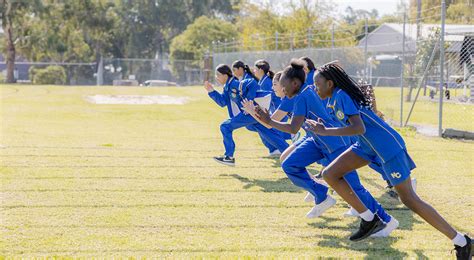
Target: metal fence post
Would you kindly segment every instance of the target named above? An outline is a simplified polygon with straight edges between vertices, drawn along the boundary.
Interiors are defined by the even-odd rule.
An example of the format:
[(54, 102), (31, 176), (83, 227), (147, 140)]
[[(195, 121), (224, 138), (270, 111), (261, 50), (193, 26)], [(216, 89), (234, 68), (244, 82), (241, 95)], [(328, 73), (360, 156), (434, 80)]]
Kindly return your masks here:
[(278, 41), (279, 33), (277, 32), (275, 32), (275, 50), (278, 50)]
[(439, 115), (438, 136), (442, 137), (442, 116), (443, 100), (444, 92), (443, 94), (444, 80), (444, 64), (445, 56), (444, 58), (445, 52), (444, 46), (445, 22), (445, 13), (446, 5), (445, 0), (442, 0), (441, 9), (441, 22), (440, 43), (440, 76), (439, 97)]
[(97, 70), (96, 79), (97, 86), (99, 86), (103, 85), (103, 75), (104, 71), (103, 58), (104, 57), (100, 56), (100, 60), (99, 61)]
[(292, 33), (291, 32), (290, 45), (290, 50), (293, 50), (293, 43), (295, 40), (294, 34)]
[(366, 18), (365, 21), (365, 39), (364, 54), (365, 64), (364, 73), (364, 77), (366, 81), (367, 79), (367, 75), (368, 61), (368, 18)]
[(310, 27), (309, 26), (307, 34), (308, 48), (311, 48), (311, 40), (312, 28)]
[(404, 89), (404, 70), (405, 54), (406, 28), (406, 22), (407, 18), (406, 11), (404, 13), (403, 29), (402, 42), (401, 67), (400, 78), (400, 127), (404, 126), (403, 125), (403, 113), (404, 93), (403, 95)]
[(331, 61), (335, 60), (334, 59), (334, 52), (335, 42), (335, 38), (334, 40), (335, 36), (334, 34), (335, 32), (335, 27), (333, 22), (332, 26), (331, 37)]

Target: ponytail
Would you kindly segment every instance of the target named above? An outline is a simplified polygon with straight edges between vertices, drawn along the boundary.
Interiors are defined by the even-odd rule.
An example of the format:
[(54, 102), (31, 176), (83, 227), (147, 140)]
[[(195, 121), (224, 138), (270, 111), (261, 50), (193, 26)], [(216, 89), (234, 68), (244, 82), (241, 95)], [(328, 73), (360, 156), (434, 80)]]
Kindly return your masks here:
[(257, 60), (255, 63), (255, 67), (256, 67), (264, 71), (264, 75), (265, 74), (272, 79), (273, 79), (274, 75), (274, 73), (270, 70), (270, 66), (268, 62), (266, 60), (260, 59), (262, 60)]
[(275, 73), (273, 71), (269, 70), (267, 74), (269, 78), (273, 80), (273, 79), (275, 75)]
[(303, 68), (305, 67), (304, 61), (295, 59), (291, 59), (290, 66), (288, 66), (283, 70), (281, 78), (285, 78), (283, 77), (290, 79), (297, 79), (303, 84), (305, 81), (306, 76)]
[(252, 72), (248, 65), (244, 64), (244, 62), (239, 60), (235, 61), (234, 61), (232, 65), (233, 68), (243, 68), (244, 72), (249, 74), (250, 76), (256, 80), (258, 80), (257, 78)]
[(232, 78), (234, 77), (232, 73), (232, 71), (228, 65), (224, 64), (220, 64), (216, 67), (216, 71), (220, 73), (221, 74), (226, 75), (230, 78)]

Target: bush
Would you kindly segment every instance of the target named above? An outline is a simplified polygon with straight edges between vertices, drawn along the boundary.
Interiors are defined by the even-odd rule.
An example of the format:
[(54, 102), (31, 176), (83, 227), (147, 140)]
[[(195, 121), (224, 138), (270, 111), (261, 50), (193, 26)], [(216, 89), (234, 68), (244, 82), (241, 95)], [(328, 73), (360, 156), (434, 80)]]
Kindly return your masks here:
[(63, 85), (65, 84), (67, 79), (66, 72), (64, 68), (60, 66), (48, 66), (47, 68), (41, 69), (35, 68), (37, 69), (30, 69), (30, 72), (33, 72), (32, 78), (32, 82), (35, 84), (42, 84), (47, 85), (45, 84)]

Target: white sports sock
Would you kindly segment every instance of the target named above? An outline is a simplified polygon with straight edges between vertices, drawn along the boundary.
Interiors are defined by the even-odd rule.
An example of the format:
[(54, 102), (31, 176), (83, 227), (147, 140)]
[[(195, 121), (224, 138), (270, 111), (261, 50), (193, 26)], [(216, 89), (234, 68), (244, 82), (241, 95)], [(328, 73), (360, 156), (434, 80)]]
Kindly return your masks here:
[(462, 234), (458, 232), (457, 231), (457, 235), (452, 239), (452, 242), (456, 245), (463, 247), (467, 244), (467, 241), (463, 234)]
[(374, 219), (374, 215), (371, 211), (367, 210), (364, 212), (360, 213), (360, 217), (366, 221), (372, 221)]

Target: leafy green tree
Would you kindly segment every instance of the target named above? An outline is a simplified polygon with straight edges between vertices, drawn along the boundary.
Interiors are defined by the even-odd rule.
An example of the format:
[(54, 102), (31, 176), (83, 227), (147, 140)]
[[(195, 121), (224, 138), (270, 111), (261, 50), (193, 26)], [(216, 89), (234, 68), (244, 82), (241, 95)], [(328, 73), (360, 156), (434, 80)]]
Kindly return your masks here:
[(5, 53), (7, 69), (7, 74), (6, 83), (14, 83), (15, 81), (14, 77), (15, 61), (17, 53), (16, 52), (16, 43), (28, 36), (27, 31), (23, 26), (24, 22), (34, 15), (39, 15), (43, 10), (41, 0), (20, 1), (12, 0), (0, 0), (0, 12), (2, 21), (2, 25), (5, 37), (5, 42), (3, 46), (3, 53)]
[[(210, 50), (213, 41), (224, 41), (227, 39), (232, 39), (238, 36), (238, 33), (235, 26), (231, 23), (220, 19), (212, 19), (205, 16), (201, 16), (188, 26), (184, 32), (174, 38), (171, 43), (170, 50), (170, 55), (173, 66), (173, 71), (176, 76), (181, 79), (183, 74), (181, 72), (185, 69), (184, 64), (178, 60), (190, 60), (201, 61), (206, 51)], [(196, 66), (197, 64), (188, 64)]]

